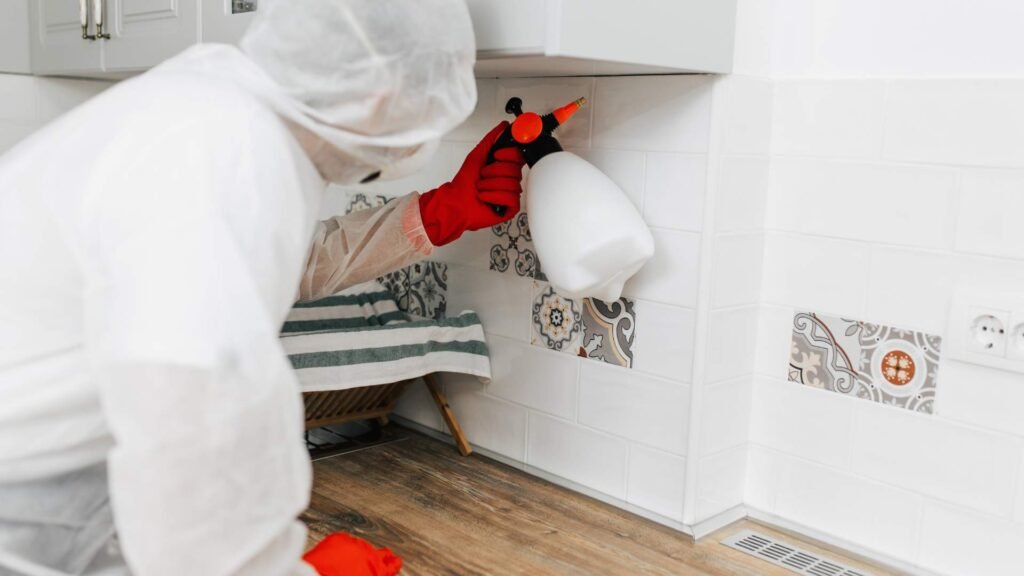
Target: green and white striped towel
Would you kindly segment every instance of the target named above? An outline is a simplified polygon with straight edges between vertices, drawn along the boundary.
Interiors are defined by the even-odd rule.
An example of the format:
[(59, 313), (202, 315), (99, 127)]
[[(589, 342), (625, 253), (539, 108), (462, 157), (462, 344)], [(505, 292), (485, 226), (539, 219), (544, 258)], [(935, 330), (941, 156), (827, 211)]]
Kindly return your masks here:
[(487, 346), (479, 317), (473, 311), (443, 320), (410, 320), (396, 305), (389, 292), (376, 282), (369, 282), (334, 296), (314, 302), (297, 304), (285, 324), (282, 334), (282, 343), (298, 375), (302, 390), (306, 392), (336, 390), (396, 382), (436, 372), (464, 373), (489, 381), (491, 373)]

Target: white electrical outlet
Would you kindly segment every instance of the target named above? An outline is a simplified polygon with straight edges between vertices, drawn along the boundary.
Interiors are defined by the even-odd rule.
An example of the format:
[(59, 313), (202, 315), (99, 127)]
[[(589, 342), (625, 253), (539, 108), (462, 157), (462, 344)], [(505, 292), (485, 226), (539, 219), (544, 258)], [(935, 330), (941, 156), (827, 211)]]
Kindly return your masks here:
[(998, 357), (1003, 357), (1006, 353), (1007, 338), (1006, 334), (1009, 321), (1009, 313), (1005, 311), (995, 310), (984, 308), (974, 308), (968, 313), (970, 325), (966, 327), (968, 331), (967, 340), (967, 347), (970, 351)]
[(1011, 316), (1010, 328), (1007, 332), (1006, 357), (1011, 360), (1015, 360), (1024, 362), (1024, 310)]
[(948, 328), (943, 344), (943, 356), (950, 359), (1005, 370), (1024, 373), (1024, 293), (1014, 285), (1013, 289), (1001, 289), (998, 283), (981, 281), (961, 286), (954, 297)]

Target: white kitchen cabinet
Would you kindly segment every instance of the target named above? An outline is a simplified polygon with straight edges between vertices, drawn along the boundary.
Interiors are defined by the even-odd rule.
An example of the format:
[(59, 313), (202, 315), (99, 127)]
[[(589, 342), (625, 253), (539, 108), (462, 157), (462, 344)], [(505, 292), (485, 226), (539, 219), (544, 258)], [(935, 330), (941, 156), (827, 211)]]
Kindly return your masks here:
[[(737, 0), (466, 0), (474, 23), (478, 50), (477, 77), (630, 74), (699, 72), (724, 73), (731, 70)], [(258, 7), (258, 0), (84, 0), (88, 2), (109, 2), (107, 22), (110, 40), (82, 41), (75, 0), (33, 0), (33, 68), (34, 72), (88, 75), (97, 73), (120, 74), (141, 71), (199, 41), (237, 43), (254, 14), (247, 11)]]
[(4, 14), (0, 21), (0, 73), (31, 73), (31, 68), (29, 41), (29, 28), (28, 5), (27, 0), (5, 0), (4, 5)]
[(102, 71), (101, 41), (84, 39), (80, 16), (80, 3), (74, 0), (31, 0), (30, 5), (30, 40), (32, 71), (37, 74), (56, 74), (73, 75), (85, 73), (96, 73)]
[(174, 55), (199, 41), (199, 23), (198, 18), (199, 0), (92, 0), (108, 3), (108, 28), (112, 38), (102, 41), (104, 70), (109, 72), (138, 71), (144, 70)]

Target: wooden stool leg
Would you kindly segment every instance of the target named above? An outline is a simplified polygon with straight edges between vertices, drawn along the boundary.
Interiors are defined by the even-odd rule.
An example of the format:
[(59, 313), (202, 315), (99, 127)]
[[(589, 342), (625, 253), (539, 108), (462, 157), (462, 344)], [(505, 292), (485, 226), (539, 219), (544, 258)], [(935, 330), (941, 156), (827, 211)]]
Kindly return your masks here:
[(423, 378), (448, 427), (455, 441), (457, 448), (461, 455), (466, 456), (472, 454), (472, 449), (461, 428), (458, 422), (433, 374), (423, 376)]

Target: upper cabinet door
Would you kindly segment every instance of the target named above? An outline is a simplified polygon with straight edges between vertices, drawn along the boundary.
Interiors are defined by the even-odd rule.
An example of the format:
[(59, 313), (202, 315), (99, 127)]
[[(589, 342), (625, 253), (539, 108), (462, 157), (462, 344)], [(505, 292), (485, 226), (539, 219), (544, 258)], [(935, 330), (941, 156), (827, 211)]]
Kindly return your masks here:
[[(82, 7), (77, 0), (33, 0), (30, 4), (29, 17), (32, 71), (38, 74), (75, 74), (85, 72), (98, 72), (101, 68), (101, 42), (94, 40), (83, 39), (81, 12)], [(88, 2), (82, 0), (87, 9)], [(93, 34), (90, 26), (89, 34)]]
[(103, 41), (105, 71), (116, 72), (141, 71), (153, 66), (196, 43), (199, 39), (198, 0), (91, 0), (95, 2), (107, 2), (105, 31), (110, 32), (111, 38)]

